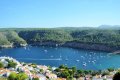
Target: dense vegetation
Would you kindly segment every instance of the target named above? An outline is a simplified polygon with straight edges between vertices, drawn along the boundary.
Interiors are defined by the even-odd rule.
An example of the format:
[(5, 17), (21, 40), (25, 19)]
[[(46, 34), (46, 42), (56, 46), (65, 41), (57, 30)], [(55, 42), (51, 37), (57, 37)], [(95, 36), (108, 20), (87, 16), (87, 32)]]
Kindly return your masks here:
[(97, 30), (94, 29), (90, 30), (84, 30), (78, 31), (80, 30), (76, 31), (72, 31), (71, 33), (71, 37), (72, 36), (74, 40), (81, 42), (83, 42), (87, 43), (85, 42), (90, 43), (105, 44), (111, 46), (116, 46), (116, 47), (120, 45), (120, 30)]
[(18, 73), (18, 74), (13, 72), (13, 73), (10, 74), (8, 78), (8, 80), (25, 80), (29, 77), (24, 73)]
[(9, 31), (11, 30), (7, 31), (9, 30), (5, 31), (0, 31), (0, 45), (7, 45), (16, 44), (20, 44), (24, 43), (23, 44), (27, 42), (23, 39), (21, 38), (20, 38), (18, 34), (14, 31)]
[[(59, 66), (55, 71), (55, 73), (56, 73), (58, 77), (67, 78), (67, 80), (73, 80), (73, 78), (79, 79), (77, 78), (82, 77), (83, 77), (87, 75), (91, 75), (91, 79), (93, 76), (99, 75), (103, 76), (111, 74), (109, 73), (112, 72), (116, 69), (112, 68), (109, 68), (105, 70), (88, 70), (78, 69), (75, 67), (68, 68), (67, 66), (63, 65)], [(116, 78), (115, 80), (117, 80)], [(117, 75), (117, 74), (116, 73), (116, 75)], [(120, 75), (119, 74), (119, 76), (120, 76)]]
[(73, 43), (73, 41), (82, 43), (93, 44), (100, 44), (112, 47), (119, 48), (120, 44), (120, 30), (119, 28), (115, 29), (108, 29), (92, 28), (49, 28), (51, 29), (45, 28), (34, 28), (36, 29), (32, 28), (28, 29), (27, 28), (25, 29), (19, 28), (21, 29), (1, 29), (0, 32), (0, 45), (4, 45), (7, 44), (5, 45), (14, 44), (23, 44), (27, 42), (28, 43), (41, 42), (45, 42), (49, 41), (54, 42), (64, 43), (72, 41)]
[(114, 75), (113, 80), (120, 80), (120, 71), (119, 71)]
[(26, 31), (20, 31), (19, 33), (20, 37), (21, 37), (27, 41), (28, 42), (37, 42), (50, 41), (63, 42), (69, 41), (72, 40), (72, 36), (66, 32), (62, 30), (56, 30), (48, 29), (50, 30), (46, 29), (48, 30), (40, 30)]
[(60, 29), (52, 29), (54, 30), (48, 29), (50, 30), (43, 30), (27, 31), (20, 31), (19, 35), (24, 39), (28, 41), (50, 41), (48, 40), (62, 42), (71, 41), (75, 41), (87, 43), (105, 44), (106, 45), (118, 47), (120, 44), (120, 30), (110, 30), (94, 29), (87, 29), (79, 30), (81, 29), (76, 30)]

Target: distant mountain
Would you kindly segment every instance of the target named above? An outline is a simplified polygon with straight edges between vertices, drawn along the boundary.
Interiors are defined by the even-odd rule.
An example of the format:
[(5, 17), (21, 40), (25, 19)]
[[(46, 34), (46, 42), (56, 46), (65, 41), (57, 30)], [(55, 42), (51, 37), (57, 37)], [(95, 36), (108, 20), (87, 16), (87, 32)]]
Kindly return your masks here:
[(55, 29), (61, 29), (67, 31), (72, 31), (81, 30), (85, 30), (96, 29), (96, 27), (59, 27)]
[(101, 25), (97, 28), (102, 29), (120, 29), (120, 25)]

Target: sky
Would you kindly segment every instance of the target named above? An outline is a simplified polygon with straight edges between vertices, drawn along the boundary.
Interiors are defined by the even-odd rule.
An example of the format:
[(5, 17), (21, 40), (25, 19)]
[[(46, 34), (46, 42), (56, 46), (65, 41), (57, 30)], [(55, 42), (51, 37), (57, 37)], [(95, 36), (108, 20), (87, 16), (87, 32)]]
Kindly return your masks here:
[(46, 27), (50, 28), (51, 27), (81, 27), (79, 26), (86, 27), (95, 27), (97, 26), (106, 24), (107, 25), (120, 25), (120, 0), (0, 0), (0, 27), (25, 27), (38, 27), (42, 28)]

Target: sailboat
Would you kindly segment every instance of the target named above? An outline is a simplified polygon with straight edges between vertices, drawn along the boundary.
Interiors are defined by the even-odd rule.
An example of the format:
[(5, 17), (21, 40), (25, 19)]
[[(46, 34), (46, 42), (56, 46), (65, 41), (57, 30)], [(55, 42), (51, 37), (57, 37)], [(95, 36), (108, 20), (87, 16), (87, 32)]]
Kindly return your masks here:
[(62, 57), (60, 52), (60, 59)]
[(60, 60), (62, 60), (62, 57), (60, 52)]

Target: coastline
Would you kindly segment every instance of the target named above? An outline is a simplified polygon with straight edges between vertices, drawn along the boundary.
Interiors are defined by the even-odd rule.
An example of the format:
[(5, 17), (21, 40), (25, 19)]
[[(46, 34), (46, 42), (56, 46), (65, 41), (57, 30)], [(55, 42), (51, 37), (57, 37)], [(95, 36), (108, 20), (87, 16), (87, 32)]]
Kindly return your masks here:
[(100, 51), (109, 52), (113, 53), (117, 51), (120, 51), (119, 48), (113, 47), (107, 46), (109, 45), (101, 44), (88, 43), (78, 42), (72, 41), (68, 41), (64, 43), (49, 41), (45, 42), (32, 42), (28, 43), (28, 45), (35, 46), (48, 46), (52, 47), (51, 46), (56, 47), (60, 46), (58, 47), (68, 47), (78, 49), (91, 50)]
[(34, 46), (48, 46), (52, 47), (50, 46), (55, 47), (68, 47), (77, 49), (92, 50), (101, 51), (110, 52), (115, 54), (119, 54), (120, 52), (119, 48), (107, 46), (107, 45), (100, 44), (96, 44), (92, 43), (94, 44), (90, 43), (86, 43), (71, 41), (63, 43), (52, 41), (46, 41), (44, 42), (30, 42), (26, 44), (16, 44), (12, 45), (14, 44), (6, 45), (0, 45), (0, 48), (4, 49), (5, 48), (11, 48), (20, 47), (24, 47), (29, 45)]
[(20, 47), (24, 47), (28, 45), (29, 44), (12, 44), (8, 45), (0, 45), (0, 49), (9, 48)]
[[(2, 76), (0, 78), (2, 77), (7, 78), (9, 78), (13, 72), (19, 74), (21, 74), (21, 72), (25, 74), (24, 75), (28, 76), (27, 77), (27, 79), (34, 80), (35, 77), (36, 79), (36, 75), (38, 79), (41, 80), (50, 80), (48, 79), (53, 80), (84, 80), (89, 78), (89, 80), (93, 80), (102, 79), (102, 80), (104, 79), (108, 79), (112, 80), (113, 77), (119, 69), (109, 68), (108, 69), (95, 71), (96, 70), (86, 70), (78, 69), (75, 67), (71, 67), (71, 68), (64, 65), (60, 65), (59, 67), (53, 67), (44, 65), (40, 65), (32, 63), (28, 63), (20, 62), (15, 59), (11, 57), (9, 57), (1, 56), (0, 59), (1, 65), (3, 65), (1, 69), (0, 67), (0, 70), (2, 73), (1, 72)], [(7, 65), (10, 63), (16, 64), (14, 66), (12, 65)], [(5, 77), (4, 74), (7, 74)], [(70, 74), (68, 75), (65, 74)], [(33, 72), (35, 73), (32, 73)]]

